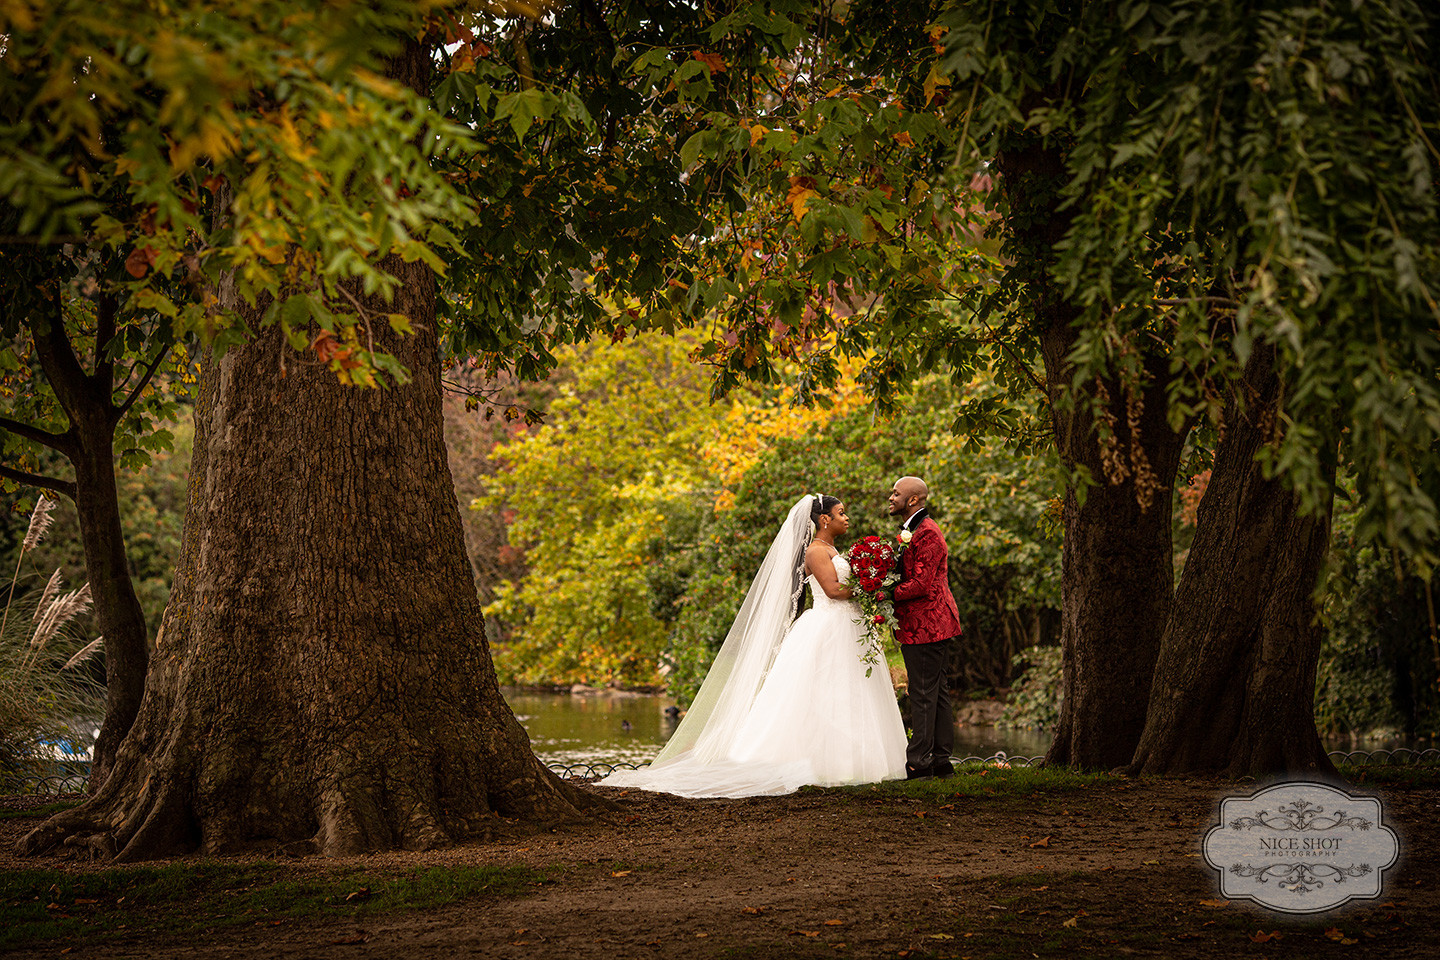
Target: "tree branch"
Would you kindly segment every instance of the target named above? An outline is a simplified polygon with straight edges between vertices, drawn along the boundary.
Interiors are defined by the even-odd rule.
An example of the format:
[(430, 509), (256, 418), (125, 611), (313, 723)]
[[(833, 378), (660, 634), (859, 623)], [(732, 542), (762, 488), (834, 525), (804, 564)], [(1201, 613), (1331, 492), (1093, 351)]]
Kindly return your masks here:
[(53, 433), (7, 417), (0, 416), (0, 428), (24, 439), (39, 443), (68, 457), (72, 456), (73, 446), (69, 433), (61, 434)]
[(122, 405), (116, 408), (112, 416), (113, 422), (118, 423), (138, 399), (143, 390), (151, 380), (162, 362), (169, 354), (172, 344), (165, 345), (158, 353), (156, 357), (148, 366), (140, 381), (135, 385)]
[(37, 357), (61, 406), (65, 409), (73, 424), (76, 418), (76, 411), (84, 405), (87, 376), (75, 353), (65, 330), (63, 308), (58, 290), (55, 295), (57, 308), (47, 330), (42, 333), (38, 328), (38, 321), (33, 318), (28, 322)]
[(19, 470), (0, 464), (0, 477), (22, 484), (52, 491), (63, 495), (74, 501), (76, 496), (75, 483)]
[(116, 334), (116, 315), (118, 306), (114, 297), (107, 294), (100, 294), (97, 304), (97, 320), (95, 340), (95, 353), (93, 367), (93, 376), (96, 381), (108, 385), (113, 383), (114, 363), (109, 357), (108, 347)]

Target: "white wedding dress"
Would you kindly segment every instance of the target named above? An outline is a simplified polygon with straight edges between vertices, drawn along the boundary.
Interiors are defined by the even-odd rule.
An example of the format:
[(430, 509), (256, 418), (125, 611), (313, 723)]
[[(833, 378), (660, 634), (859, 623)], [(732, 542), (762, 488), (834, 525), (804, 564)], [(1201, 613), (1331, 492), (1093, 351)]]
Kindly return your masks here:
[[(615, 772), (600, 783), (694, 797), (738, 797), (789, 793), (805, 785), (829, 786), (870, 783), (905, 777), (906, 735), (885, 664), (872, 668), (863, 661), (859, 609), (853, 602), (829, 599), (812, 576), (808, 578), (815, 606), (798, 617), (783, 636), (768, 668), (757, 671), (746, 702), (730, 704), (728, 723), (709, 716), (700, 722), (709, 728), (677, 751), (668, 746), (650, 767)], [(733, 702), (741, 691), (733, 675), (743, 675), (743, 663), (719, 679)], [(850, 577), (849, 563), (839, 555), (832, 559), (842, 585)], [(695, 706), (700, 707), (707, 689), (703, 686)]]

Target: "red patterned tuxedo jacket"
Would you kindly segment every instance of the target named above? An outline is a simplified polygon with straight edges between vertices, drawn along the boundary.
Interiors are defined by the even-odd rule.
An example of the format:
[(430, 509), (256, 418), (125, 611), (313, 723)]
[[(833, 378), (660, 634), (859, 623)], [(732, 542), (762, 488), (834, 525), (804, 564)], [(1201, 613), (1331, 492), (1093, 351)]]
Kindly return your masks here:
[(944, 536), (936, 523), (926, 515), (912, 531), (912, 539), (901, 555), (902, 580), (892, 590), (899, 627), (895, 636), (900, 643), (913, 644), (936, 642), (960, 635), (961, 631), (957, 606), (948, 584), (948, 549)]

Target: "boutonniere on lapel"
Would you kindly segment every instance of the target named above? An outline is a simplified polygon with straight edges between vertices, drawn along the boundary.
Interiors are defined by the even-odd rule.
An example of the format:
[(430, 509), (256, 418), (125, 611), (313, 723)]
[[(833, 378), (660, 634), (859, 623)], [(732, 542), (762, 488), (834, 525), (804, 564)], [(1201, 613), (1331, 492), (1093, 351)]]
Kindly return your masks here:
[(909, 544), (913, 538), (913, 533), (910, 529), (905, 529), (900, 532), (898, 539), (902, 548), (909, 545)]

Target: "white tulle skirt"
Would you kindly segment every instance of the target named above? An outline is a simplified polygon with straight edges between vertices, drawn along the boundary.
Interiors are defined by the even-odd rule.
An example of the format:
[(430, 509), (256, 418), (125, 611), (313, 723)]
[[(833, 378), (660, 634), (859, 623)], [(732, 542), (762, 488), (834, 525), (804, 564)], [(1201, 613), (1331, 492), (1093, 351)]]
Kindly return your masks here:
[(877, 782), (905, 777), (906, 736), (886, 665), (871, 668), (860, 659), (863, 652), (854, 604), (831, 601), (821, 595), (816, 608), (803, 613), (793, 624), (724, 757), (703, 759), (687, 753), (639, 770), (615, 772), (600, 783), (694, 797), (738, 797), (789, 793), (805, 785), (831, 786)]

